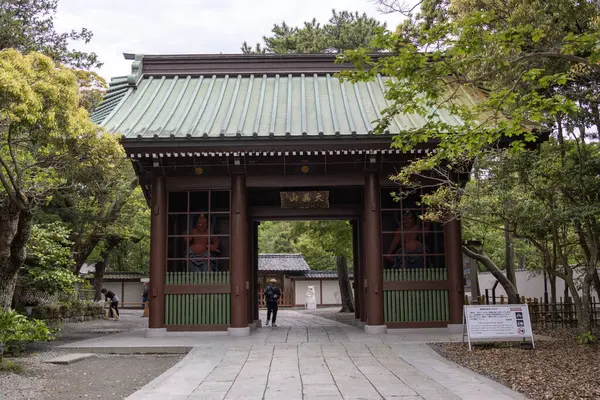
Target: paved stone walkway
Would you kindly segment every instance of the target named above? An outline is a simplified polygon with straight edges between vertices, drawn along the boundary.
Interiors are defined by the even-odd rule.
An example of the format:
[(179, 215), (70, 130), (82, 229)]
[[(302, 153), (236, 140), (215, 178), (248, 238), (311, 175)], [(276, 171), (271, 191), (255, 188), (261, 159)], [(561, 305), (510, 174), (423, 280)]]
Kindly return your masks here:
[[(316, 316), (282, 309), (278, 318), (279, 327), (256, 329), (250, 337), (234, 338), (224, 335), (198, 335), (193, 341), (188, 337), (170, 337), (163, 339), (184, 341), (193, 348), (182, 361), (128, 398), (129, 400), (188, 399), (275, 399), (279, 400), (342, 399), (419, 399), (440, 400), (444, 399), (493, 400), (524, 399), (525, 397), (471, 371), (445, 360), (426, 345), (426, 341), (438, 341), (436, 337), (451, 341), (457, 338), (441, 330), (409, 331), (369, 337), (359, 329)], [(126, 336), (121, 336), (121, 344)]]

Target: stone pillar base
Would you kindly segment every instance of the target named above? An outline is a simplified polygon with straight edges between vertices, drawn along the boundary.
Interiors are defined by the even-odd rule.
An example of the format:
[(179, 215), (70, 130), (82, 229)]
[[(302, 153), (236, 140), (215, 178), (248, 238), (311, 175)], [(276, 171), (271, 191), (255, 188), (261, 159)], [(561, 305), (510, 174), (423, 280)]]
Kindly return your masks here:
[(364, 328), (366, 334), (386, 334), (387, 332), (387, 325), (365, 325)]
[(359, 319), (358, 321), (357, 319), (357, 327), (361, 328), (361, 329), (365, 327), (366, 325), (367, 324), (363, 321)]
[(241, 337), (250, 335), (250, 327), (246, 327), (238, 328), (228, 327), (228, 332), (229, 336)]
[(249, 326), (250, 330), (253, 330), (257, 328), (256, 323), (257, 322), (253, 322), (249, 323)]
[(461, 324), (448, 324), (447, 326), (448, 332), (455, 334), (462, 333), (463, 333), (463, 325)]
[(167, 329), (165, 328), (146, 328), (144, 336), (147, 338), (158, 338), (167, 337)]
[(261, 328), (262, 326), (262, 321), (259, 319), (258, 319), (254, 321), (254, 323), (257, 328)]

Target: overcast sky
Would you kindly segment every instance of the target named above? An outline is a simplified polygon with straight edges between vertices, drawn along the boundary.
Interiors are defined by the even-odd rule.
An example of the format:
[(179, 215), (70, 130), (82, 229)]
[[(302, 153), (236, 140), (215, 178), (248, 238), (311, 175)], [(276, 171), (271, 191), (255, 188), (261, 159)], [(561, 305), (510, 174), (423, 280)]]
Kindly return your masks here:
[(285, 21), (294, 27), (314, 17), (323, 24), (329, 19), (332, 9), (365, 12), (370, 16), (385, 22), (392, 28), (399, 23), (401, 16), (397, 14), (382, 15), (370, 0), (92, 0), (60, 0), (55, 24), (58, 31), (66, 31), (83, 27), (90, 29), (95, 35), (88, 45), (77, 47), (83, 50), (96, 52), (104, 64), (99, 72), (105, 78), (129, 74), (131, 62), (123, 59), (123, 53), (159, 54), (190, 53), (240, 53), (240, 46), (245, 41), (253, 45), (270, 32), (273, 25)]

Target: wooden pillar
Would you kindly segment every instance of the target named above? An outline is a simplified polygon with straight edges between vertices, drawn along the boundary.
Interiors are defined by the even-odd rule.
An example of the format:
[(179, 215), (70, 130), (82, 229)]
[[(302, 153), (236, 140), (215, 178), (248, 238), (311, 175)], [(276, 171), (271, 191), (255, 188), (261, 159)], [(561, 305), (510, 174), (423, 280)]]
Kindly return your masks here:
[(258, 281), (259, 277), (258, 270), (258, 234), (259, 222), (253, 222), (253, 229), (254, 232), (253, 237), (253, 266), (254, 264), (252, 277), (254, 284), (254, 289), (252, 297), (253, 307), (254, 321), (259, 321), (259, 297), (258, 292), (260, 288), (260, 285)]
[(364, 324), (366, 324), (367, 318), (366, 293), (365, 282), (366, 260), (366, 253), (365, 238), (364, 229), (365, 225), (363, 216), (360, 221), (359, 228), (359, 235), (360, 241), (359, 245), (360, 261), (359, 272), (358, 291), (360, 294), (360, 321)]
[(460, 220), (456, 219), (446, 223), (444, 227), (446, 262), (450, 290), (449, 291), (450, 324), (462, 324), (463, 313), (464, 295), (463, 268), (461, 229), (461, 224)]
[(255, 280), (253, 279), (254, 273), (253, 274), (254, 260), (254, 241), (256, 240), (255, 235), (254, 237), (255, 232), (252, 221), (248, 219), (248, 227), (250, 228), (248, 231), (248, 245), (247, 260), (247, 279), (249, 283), (249, 288), (247, 292), (247, 299), (246, 311), (248, 325), (254, 323), (254, 310), (253, 303), (255, 288)]
[(360, 253), (359, 246), (359, 225), (358, 220), (352, 220), (352, 227), (353, 231), (352, 235), (353, 245), (353, 278), (354, 298), (354, 303), (355, 319), (360, 319), (360, 287), (358, 286), (359, 280)]
[(158, 175), (156, 172), (152, 179), (151, 200), (150, 273), (149, 297), (151, 304), (149, 315), (149, 328), (163, 328), (165, 320), (165, 305), (164, 291), (166, 267), (167, 241), (167, 202), (166, 179), (163, 175)]
[[(245, 175), (241, 173), (234, 173), (231, 178), (231, 200), (232, 205), (231, 216), (231, 251), (230, 271), (231, 277), (231, 328), (247, 328), (247, 291), (246, 284), (247, 280), (248, 244), (246, 181)], [(236, 331), (231, 330), (232, 333)]]
[(376, 172), (367, 171), (365, 177), (365, 201), (364, 199), (366, 258), (366, 272), (365, 276), (367, 281), (367, 323), (365, 327), (366, 333), (386, 333), (386, 328), (384, 324), (383, 301), (383, 280), (382, 257), (381, 218), (381, 210), (379, 174)]

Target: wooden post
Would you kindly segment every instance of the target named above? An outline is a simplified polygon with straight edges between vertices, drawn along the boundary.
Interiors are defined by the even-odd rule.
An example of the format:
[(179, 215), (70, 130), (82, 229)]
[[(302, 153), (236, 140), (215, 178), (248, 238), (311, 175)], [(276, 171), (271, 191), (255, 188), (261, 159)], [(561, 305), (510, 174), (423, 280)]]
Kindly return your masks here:
[[(231, 180), (231, 197), (232, 201), (231, 220), (231, 261), (230, 265), (231, 273), (231, 328), (230, 333), (237, 335), (244, 335), (249, 334), (249, 330), (247, 320), (247, 289), (246, 285), (247, 279), (247, 254), (248, 242), (246, 180), (245, 174), (240, 173), (233, 173)], [(244, 332), (248, 329), (248, 333)]]
[(254, 289), (252, 297), (254, 320), (257, 321), (259, 320), (259, 292), (260, 288), (258, 266), (258, 234), (259, 222), (254, 222), (253, 225), (253, 266), (253, 272), (252, 277), (254, 284)]
[(460, 220), (454, 219), (445, 224), (444, 229), (446, 256), (446, 262), (448, 271), (449, 288), (450, 324), (457, 325), (462, 324), (463, 314), (463, 298), (464, 294), (462, 252), (461, 225)]
[(254, 274), (254, 241), (256, 240), (255, 233), (254, 224), (249, 219), (248, 225), (251, 229), (248, 230), (248, 234), (247, 241), (248, 239), (247, 250), (248, 248), (247, 257), (246, 269), (247, 275), (247, 279), (249, 283), (249, 287), (247, 291), (247, 296), (246, 313), (248, 325), (254, 323), (254, 309), (253, 300), (255, 296), (254, 291), (255, 293), (256, 284), (254, 278), (253, 280)]
[(361, 219), (359, 229), (359, 236), (360, 240), (359, 247), (360, 263), (358, 280), (357, 285), (357, 290), (360, 294), (359, 298), (360, 300), (360, 321), (364, 324), (366, 324), (367, 318), (366, 293), (365, 282), (366, 260), (366, 254), (365, 237), (364, 230), (365, 226), (364, 215)]
[(358, 284), (359, 282), (358, 278), (360, 265), (359, 234), (359, 224), (358, 220), (353, 220), (352, 223), (353, 254), (353, 282), (352, 286), (354, 289), (353, 297), (354, 301), (355, 319), (360, 319), (361, 307), (360, 300), (360, 292)]
[(364, 199), (366, 256), (367, 302), (367, 324), (364, 330), (369, 333), (385, 333), (383, 302), (383, 279), (382, 256), (380, 186), (378, 172), (372, 171), (368, 171), (365, 175)]
[(152, 179), (151, 212), (150, 265), (150, 272), (149, 295), (152, 305), (149, 314), (149, 328), (163, 328), (165, 320), (165, 305), (164, 291), (166, 268), (167, 240), (167, 201), (166, 178), (156, 172)]

